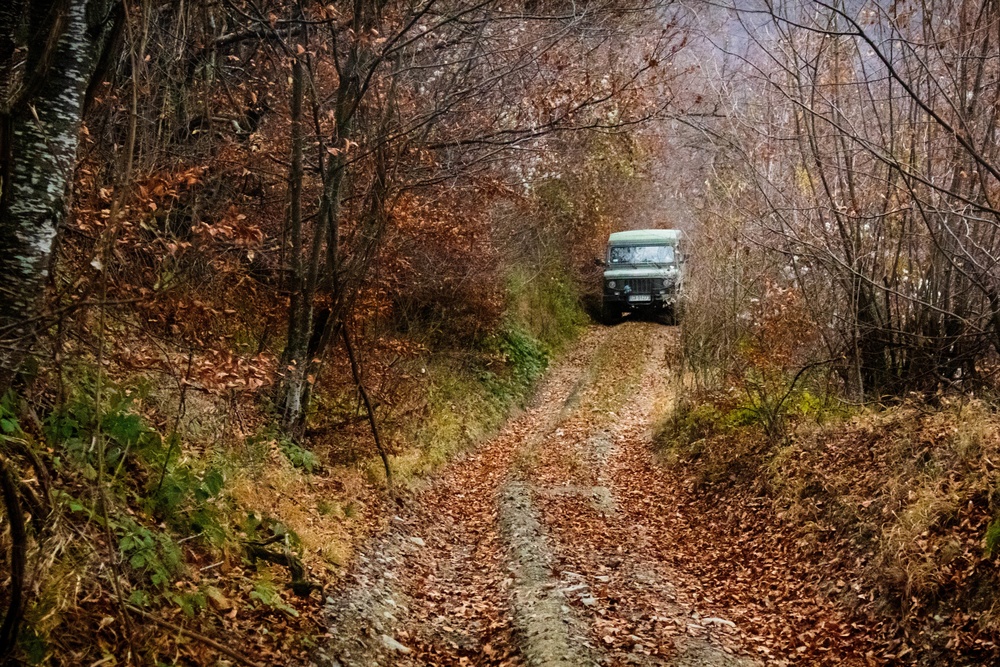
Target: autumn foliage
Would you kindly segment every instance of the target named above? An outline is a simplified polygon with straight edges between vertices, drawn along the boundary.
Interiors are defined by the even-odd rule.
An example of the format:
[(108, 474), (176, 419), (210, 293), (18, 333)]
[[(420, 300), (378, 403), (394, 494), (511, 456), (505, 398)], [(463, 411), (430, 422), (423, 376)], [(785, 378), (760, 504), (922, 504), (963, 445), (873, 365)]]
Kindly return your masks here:
[[(10, 518), (0, 533), (2, 553), (27, 554), (2, 590), (11, 612), (0, 651), (31, 663), (91, 664), (113, 655), (132, 665), (177, 658), (201, 664), (232, 646), (229, 658), (289, 662), (309, 653), (325, 587), (384, 513), (391, 472), (405, 484), (497, 426), (528, 393), (552, 356), (586, 320), (578, 297), (592, 287), (592, 261), (610, 229), (632, 225), (626, 205), (645, 194), (647, 124), (667, 108), (673, 71), (663, 66), (687, 39), (673, 11), (625, 3), (504, 5), (430, 2), (153, 4), (137, 2), (17, 3), (0, 11), (0, 115), (5, 123), (43, 100), (35, 94), (63, 73), (46, 70), (54, 47), (77, 40), (88, 46), (85, 100), (64, 119), (80, 140), (77, 155), (52, 157), (73, 187), (61, 196), (57, 243), (38, 244), (39, 261), (53, 266), (41, 303), (35, 293), (5, 296), (34, 313), (3, 313), (2, 364), (26, 363), (0, 402), (0, 471)], [(0, 131), (3, 176), (22, 166)], [(78, 35), (78, 22), (98, 16), (102, 29)], [(249, 637), (250, 628), (265, 621), (272, 633)], [(14, 212), (5, 189), (0, 216)]]

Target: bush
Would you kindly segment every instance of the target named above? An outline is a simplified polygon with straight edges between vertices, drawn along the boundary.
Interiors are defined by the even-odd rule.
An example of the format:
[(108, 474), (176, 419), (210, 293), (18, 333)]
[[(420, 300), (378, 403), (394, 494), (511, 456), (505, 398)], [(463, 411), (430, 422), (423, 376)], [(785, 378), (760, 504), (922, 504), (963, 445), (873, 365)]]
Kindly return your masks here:
[(693, 403), (682, 402), (675, 411), (671, 421), (672, 430), (671, 437), (673, 441), (683, 445), (690, 445), (698, 441), (707, 439), (723, 433), (728, 429), (727, 417), (714, 403), (707, 402)]
[(755, 405), (745, 402), (734, 402), (729, 396), (704, 394), (699, 398), (680, 401), (672, 412), (658, 427), (654, 440), (660, 452), (670, 464), (692, 464), (699, 480), (709, 484), (724, 481), (728, 484), (737, 478), (757, 479), (757, 473), (767, 461), (770, 454), (777, 450), (778, 442), (768, 437), (765, 423)]

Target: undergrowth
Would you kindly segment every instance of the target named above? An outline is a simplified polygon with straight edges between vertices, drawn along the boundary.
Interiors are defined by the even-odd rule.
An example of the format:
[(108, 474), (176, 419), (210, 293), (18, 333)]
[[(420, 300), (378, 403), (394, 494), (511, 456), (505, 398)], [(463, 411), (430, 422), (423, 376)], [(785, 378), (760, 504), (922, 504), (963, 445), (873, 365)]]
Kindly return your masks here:
[[(22, 658), (29, 664), (46, 664), (57, 650), (74, 652), (67, 642), (74, 631), (73, 619), (79, 622), (91, 615), (107, 616), (106, 600), (118, 598), (116, 609), (158, 610), (162, 614), (176, 610), (188, 619), (203, 613), (211, 600), (232, 609), (241, 597), (239, 578), (219, 578), (235, 566), (244, 568), (248, 579), (273, 576), (269, 565), (248, 560), (243, 545), (249, 541), (279, 541), (290, 553), (302, 555), (301, 544), (294, 532), (270, 516), (249, 522), (230, 489), (230, 481), (243, 475), (227, 458), (210, 451), (193, 451), (176, 430), (161, 431), (150, 422), (149, 386), (142, 381), (118, 383), (102, 377), (99, 388), (94, 376), (85, 373), (72, 384), (64, 402), (43, 416), (34, 429), (23, 427), (19, 416), (26, 413), (26, 403), (11, 393), (0, 402), (0, 427), (4, 436), (26, 446), (56, 476), (47, 498), (53, 509), (33, 530), (37, 548), (31, 551), (36, 592), (24, 614), (28, 627), (21, 637)], [(97, 646), (113, 647), (120, 637), (98, 622)], [(256, 604), (286, 611), (279, 595), (252, 599)], [(156, 663), (158, 647), (154, 641), (144, 648), (143, 660)], [(136, 641), (153, 629), (147, 626), (131, 630)], [(206, 562), (219, 569), (205, 573)], [(33, 521), (41, 519), (31, 503)]]
[[(53, 474), (53, 523), (36, 535), (31, 564), (36, 590), (26, 611), (19, 655), (29, 664), (44, 664), (57, 656), (75, 656), (89, 664), (115, 654), (125, 640), (116, 623), (103, 622), (125, 612), (138, 629), (133, 632), (148, 664), (165, 661), (173, 641), (135, 614), (150, 613), (222, 634), (247, 616), (279, 622), (304, 647), (316, 642), (323, 601), (317, 591), (341, 574), (357, 543), (378, 526), (383, 482), (355, 394), (317, 396), (317, 406), (342, 422), (328, 439), (342, 448), (317, 446), (318, 439), (292, 437), (278, 428), (266, 405), (242, 405), (232, 396), (204, 393), (149, 376), (100, 374), (81, 360), (61, 378), (61, 396), (29, 400), (10, 394), (0, 402), (0, 434), (27, 445)], [(465, 350), (451, 349), (410, 359), (400, 405), (417, 405), (394, 414), (388, 399), (376, 409), (392, 446), (394, 471), (403, 485), (418, 481), (464, 448), (492, 434), (527, 399), (557, 353), (578, 334), (586, 320), (568, 280), (551, 271), (544, 278), (528, 279), (525, 272), (510, 278), (508, 317), (500, 328)], [(99, 628), (93, 646), (72, 644), (76, 626)], [(33, 415), (31, 428), (23, 427), (25, 415)]]
[[(414, 480), (433, 470), (463, 448), (492, 434), (503, 422), (511, 411), (525, 402), (555, 355), (579, 334), (587, 319), (568, 278), (559, 274), (537, 275), (532, 280), (524, 270), (514, 270), (508, 285), (508, 318), (501, 330), (488, 337), (467, 357), (459, 361), (444, 356), (421, 360), (421, 375), (426, 377), (425, 403), (418, 426), (408, 425), (399, 435), (405, 451), (393, 457), (394, 470), (402, 481)], [(370, 474), (377, 476), (378, 465), (369, 465)]]
[(574, 283), (564, 271), (551, 268), (534, 272), (524, 267), (515, 267), (510, 272), (508, 279), (508, 329), (512, 326), (535, 340), (550, 352), (557, 352), (573, 339), (588, 319), (580, 304), (581, 295)]

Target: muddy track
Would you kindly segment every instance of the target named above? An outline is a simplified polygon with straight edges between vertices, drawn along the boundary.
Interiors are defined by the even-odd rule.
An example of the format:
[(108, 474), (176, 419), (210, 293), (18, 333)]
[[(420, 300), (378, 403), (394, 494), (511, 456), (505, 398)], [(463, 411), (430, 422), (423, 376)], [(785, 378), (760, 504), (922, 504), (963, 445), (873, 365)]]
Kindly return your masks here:
[(682, 576), (671, 571), (661, 553), (666, 535), (659, 535), (643, 522), (656, 493), (647, 494), (636, 482), (653, 473), (647, 437), (658, 406), (667, 391), (666, 349), (675, 332), (653, 323), (629, 322), (614, 329), (592, 327), (575, 349), (551, 371), (532, 404), (492, 439), (450, 464), (393, 519), (388, 530), (368, 546), (338, 594), (329, 599), (331, 641), (318, 652), (315, 661), (326, 666), (413, 665), (536, 665), (540, 667), (632, 664), (733, 667), (756, 664), (742, 655), (739, 628), (679, 591)]

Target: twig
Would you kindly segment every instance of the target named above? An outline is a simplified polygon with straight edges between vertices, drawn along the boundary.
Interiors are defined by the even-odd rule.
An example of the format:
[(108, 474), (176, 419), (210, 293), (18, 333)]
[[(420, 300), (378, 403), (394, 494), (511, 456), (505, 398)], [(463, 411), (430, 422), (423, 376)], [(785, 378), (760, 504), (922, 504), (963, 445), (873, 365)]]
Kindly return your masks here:
[(126, 609), (133, 613), (164, 627), (189, 637), (209, 646), (243, 664), (252, 667), (263, 667), (258, 663), (254, 662), (247, 657), (204, 635), (175, 624), (165, 620), (131, 605), (126, 605)]
[(342, 325), (341, 331), (351, 368), (354, 381), (364, 403), (375, 445), (384, 466), (387, 489), (391, 497), (395, 493), (391, 468), (387, 453), (382, 441), (373, 407), (368, 392), (364, 385), (355, 353), (345, 321)]
[[(134, 647), (134, 629), (126, 610), (125, 598), (120, 585), (120, 571), (110, 517), (109, 502), (105, 485), (106, 465), (106, 442), (102, 429), (102, 416), (103, 364), (106, 338), (105, 323), (106, 308), (102, 302), (99, 306), (98, 325), (98, 348), (95, 365), (97, 372), (94, 399), (94, 429), (88, 453), (96, 448), (97, 452), (97, 477), (95, 483), (96, 502), (98, 513), (102, 520), (110, 568), (110, 581), (129, 645)], [(103, 267), (100, 280), (101, 300), (106, 299), (108, 278), (107, 266), (108, 246), (105, 246), (102, 255)], [(116, 211), (117, 200), (113, 205), (113, 215)]]
[(286, 567), (290, 572), (292, 579), (290, 587), (295, 594), (300, 597), (308, 597), (313, 590), (322, 590), (322, 587), (307, 580), (305, 570), (301, 560), (289, 552), (287, 548), (280, 552), (271, 551), (264, 546), (277, 540), (268, 540), (264, 542), (245, 542), (245, 550), (253, 563), (258, 559)]
[(178, 443), (180, 438), (178, 434), (181, 422), (186, 412), (186, 398), (193, 362), (193, 355), (194, 351), (191, 347), (187, 362), (187, 366), (183, 380), (178, 383), (180, 388), (180, 395), (178, 409), (170, 435), (168, 436), (169, 444), (156, 490), (157, 495), (161, 489), (168, 471), (169, 462), (175, 447)]

